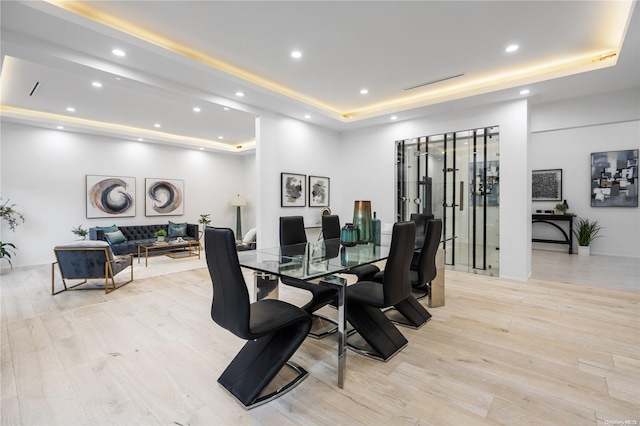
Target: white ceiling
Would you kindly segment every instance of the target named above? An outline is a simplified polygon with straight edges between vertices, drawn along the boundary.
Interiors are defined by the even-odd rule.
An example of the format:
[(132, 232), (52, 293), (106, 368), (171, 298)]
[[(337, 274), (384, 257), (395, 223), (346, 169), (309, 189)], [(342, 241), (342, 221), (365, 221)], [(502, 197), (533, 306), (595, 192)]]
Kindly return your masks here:
[[(388, 122), (391, 114), (403, 119), (521, 97), (520, 88), (530, 89), (529, 100), (538, 103), (640, 86), (640, 12), (633, 1), (520, 1), (502, 2), (458, 1), (454, 2), (412, 1), (273, 2), (269, 1), (96, 1), (71, 3), (72, 11), (41, 1), (1, 1), (2, 72), (0, 82), (3, 119), (49, 127), (64, 125), (65, 130), (96, 133), (163, 143), (176, 143), (241, 152), (254, 146), (254, 118), (263, 108), (340, 131)], [(461, 77), (407, 91), (403, 88), (463, 73)], [(622, 49), (614, 59), (592, 62), (592, 58), (618, 50), (623, 40)], [(550, 64), (582, 57), (589, 60), (551, 69)], [(110, 52), (116, 47), (126, 51), (127, 56), (119, 59)], [(514, 43), (521, 46), (515, 53), (504, 53), (505, 46)], [(302, 52), (302, 59), (292, 59), (289, 53), (296, 48)], [(101, 81), (102, 88), (91, 87), (92, 81)], [(365, 96), (358, 93), (364, 87), (370, 91)], [(242, 99), (235, 95), (237, 90), (246, 93)], [(71, 105), (77, 110), (72, 113), (65, 111)], [(37, 81), (38, 89), (29, 95)]]

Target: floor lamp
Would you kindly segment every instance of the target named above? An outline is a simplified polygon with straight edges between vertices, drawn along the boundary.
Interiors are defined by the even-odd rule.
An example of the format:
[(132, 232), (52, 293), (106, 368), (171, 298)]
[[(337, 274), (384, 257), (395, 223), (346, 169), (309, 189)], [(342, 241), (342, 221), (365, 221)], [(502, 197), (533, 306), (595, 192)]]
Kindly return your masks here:
[(236, 235), (236, 239), (242, 239), (241, 212), (241, 207), (246, 205), (246, 199), (238, 194), (238, 195), (234, 196), (231, 201), (231, 205), (236, 207), (237, 211), (237, 216)]

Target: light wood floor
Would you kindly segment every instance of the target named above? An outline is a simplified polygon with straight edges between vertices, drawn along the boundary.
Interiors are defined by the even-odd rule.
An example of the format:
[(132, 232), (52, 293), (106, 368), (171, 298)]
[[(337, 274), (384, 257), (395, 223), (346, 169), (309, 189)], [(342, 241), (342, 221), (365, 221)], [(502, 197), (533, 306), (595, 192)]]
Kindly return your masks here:
[[(148, 269), (138, 268), (136, 282), (106, 296), (101, 292), (67, 292), (54, 297), (49, 295), (49, 267), (26, 268), (2, 275), (1, 368), (1, 425), (109, 425), (368, 424), (476, 425), (485, 424), (556, 424), (561, 425), (638, 424), (640, 417), (640, 292), (532, 278), (528, 283), (447, 271), (446, 306), (430, 310), (434, 318), (419, 330), (402, 329), (410, 344), (388, 363), (379, 363), (349, 351), (345, 389), (336, 387), (336, 339), (306, 340), (292, 359), (310, 371), (310, 377), (284, 397), (246, 412), (215, 380), (244, 343), (210, 321), (211, 285), (203, 262), (184, 260), (153, 261)], [(186, 265), (178, 262), (194, 262), (194, 270), (150, 276), (168, 265)], [(281, 286), (281, 299), (302, 303), (306, 295), (298, 290)], [(637, 259), (626, 266), (631, 278), (637, 269)]]

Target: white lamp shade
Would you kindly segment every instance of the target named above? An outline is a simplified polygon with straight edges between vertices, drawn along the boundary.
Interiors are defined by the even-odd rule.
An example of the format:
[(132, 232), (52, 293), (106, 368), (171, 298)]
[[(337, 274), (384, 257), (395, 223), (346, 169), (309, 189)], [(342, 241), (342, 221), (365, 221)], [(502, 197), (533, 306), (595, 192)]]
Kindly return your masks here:
[(243, 197), (239, 195), (237, 195), (232, 198), (231, 203), (232, 206), (245, 206), (246, 204), (246, 199)]

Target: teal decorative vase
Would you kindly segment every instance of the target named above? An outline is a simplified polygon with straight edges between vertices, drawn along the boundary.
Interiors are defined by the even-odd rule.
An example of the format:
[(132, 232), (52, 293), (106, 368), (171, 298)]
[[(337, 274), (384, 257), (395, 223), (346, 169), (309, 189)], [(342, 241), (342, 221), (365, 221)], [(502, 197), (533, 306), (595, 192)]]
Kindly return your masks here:
[(349, 247), (357, 245), (357, 230), (352, 223), (346, 223), (341, 230), (340, 239), (343, 246)]
[(381, 222), (376, 216), (376, 212), (373, 213), (372, 227), (373, 241), (374, 245), (379, 246), (381, 245)]
[(357, 240), (359, 244), (364, 244), (372, 241), (372, 226), (371, 205), (371, 201), (355, 201), (353, 223), (358, 231), (358, 235)]

